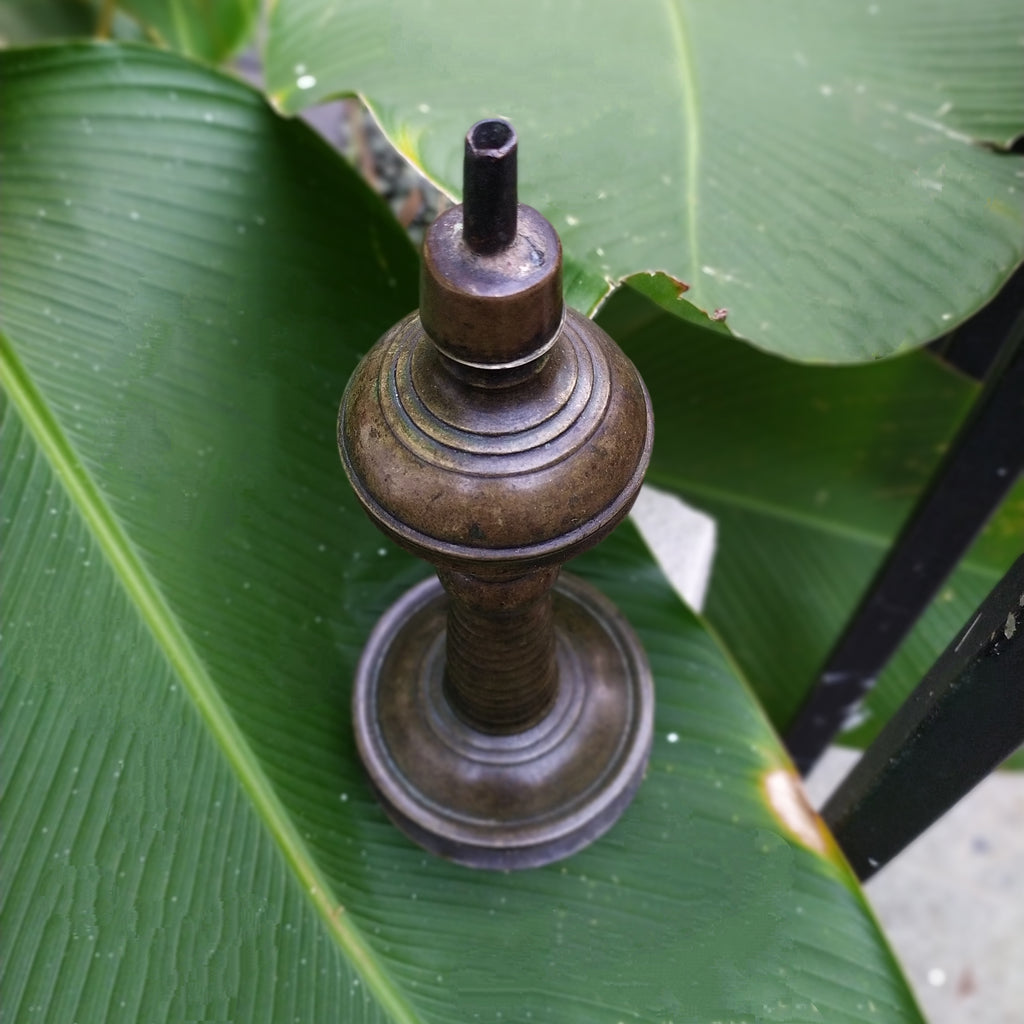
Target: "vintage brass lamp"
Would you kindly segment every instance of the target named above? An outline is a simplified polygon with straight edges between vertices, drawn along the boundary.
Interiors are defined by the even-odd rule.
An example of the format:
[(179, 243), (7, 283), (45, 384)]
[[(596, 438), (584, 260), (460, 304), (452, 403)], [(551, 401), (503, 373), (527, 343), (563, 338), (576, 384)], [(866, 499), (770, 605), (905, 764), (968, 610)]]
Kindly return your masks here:
[(640, 488), (654, 437), (649, 395), (635, 367), (601, 328), (563, 304), (561, 243), (549, 221), (517, 199), (517, 137), (510, 123), (494, 118), (474, 125), (466, 136), (463, 202), (435, 221), (424, 242), (419, 309), (389, 330), (359, 364), (341, 402), (338, 433), (340, 452), (350, 482), (369, 516), (393, 541), (436, 566), (437, 576), (409, 590), (376, 624), (360, 662), (353, 694), (354, 726), (359, 752), (380, 800), (392, 820), (421, 847), (465, 865), (497, 869), (535, 867), (570, 855), (609, 829), (630, 802), (643, 776), (652, 740), (653, 690), (648, 663), (638, 639), (617, 609), (591, 585), (560, 571), (561, 563), (598, 543), (625, 517)]

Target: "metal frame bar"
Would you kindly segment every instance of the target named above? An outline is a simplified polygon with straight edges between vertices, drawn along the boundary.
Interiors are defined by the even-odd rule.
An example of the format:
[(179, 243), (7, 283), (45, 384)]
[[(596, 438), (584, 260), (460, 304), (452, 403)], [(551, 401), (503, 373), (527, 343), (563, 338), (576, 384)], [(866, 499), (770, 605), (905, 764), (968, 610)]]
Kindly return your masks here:
[(994, 589), (825, 804), (822, 815), (860, 879), (865, 881), (925, 830), (1024, 742), (1024, 556), (1020, 557)]

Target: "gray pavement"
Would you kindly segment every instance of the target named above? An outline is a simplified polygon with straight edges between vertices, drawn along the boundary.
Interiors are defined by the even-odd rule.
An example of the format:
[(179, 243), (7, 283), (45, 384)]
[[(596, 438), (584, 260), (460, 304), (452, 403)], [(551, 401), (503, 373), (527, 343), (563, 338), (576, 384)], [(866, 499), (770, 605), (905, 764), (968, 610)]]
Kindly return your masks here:
[[(866, 894), (913, 987), (930, 1024), (1022, 1024), (1024, 1020), (1024, 775), (1001, 771), (989, 777), (865, 885)], [(833, 747), (808, 779), (808, 792), (815, 807), (820, 805), (860, 755), (853, 751)]]

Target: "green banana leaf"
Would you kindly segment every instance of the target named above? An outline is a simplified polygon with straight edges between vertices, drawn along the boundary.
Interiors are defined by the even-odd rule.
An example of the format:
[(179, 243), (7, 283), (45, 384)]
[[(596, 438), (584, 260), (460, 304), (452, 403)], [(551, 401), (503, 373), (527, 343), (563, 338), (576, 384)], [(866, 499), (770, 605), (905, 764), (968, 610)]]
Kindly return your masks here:
[(8, 46), (97, 36), (125, 41), (147, 41), (170, 48), (195, 59), (211, 63), (222, 63), (252, 39), (260, 11), (260, 0), (3, 0), (0, 4), (0, 42)]
[(1020, 91), (1020, 39), (1024, 33), (1024, 7), (1016, 0), (904, 0), (898, 3), (731, 0), (704, 5), (686, 0), (484, 3), (473, 0), (279, 0), (270, 11), (266, 45), (267, 89), (274, 102), (289, 113), (343, 93), (363, 96), (398, 149), (452, 196), (461, 188), (461, 138), (468, 125), (485, 116), (507, 115), (522, 133), (521, 195), (550, 218), (563, 237), (570, 305), (591, 312), (615, 284), (640, 272), (665, 272), (642, 280), (674, 311), (722, 317), (733, 333), (771, 352), (809, 361), (859, 362), (899, 352), (947, 331), (990, 298), (1024, 255), (1024, 164), (1000, 151), (1024, 130)]
[[(659, 416), (650, 481), (677, 492), (714, 516), (718, 524), (718, 548), (705, 613), (751, 682), (777, 729), (787, 727), (946, 447), (979, 388), (924, 351), (862, 367), (809, 367), (782, 361), (667, 314), (627, 288), (610, 301), (598, 319), (629, 353), (647, 380)], [(1020, 553), (1024, 527), (1023, 481), (1012, 492), (885, 671), (844, 740), (858, 745), (870, 740), (926, 672)]]
[[(166, 45), (168, 40), (157, 29), (126, 10), (128, 4), (119, 4), (109, 0), (0, 0), (0, 45), (5, 47), (93, 38), (137, 42), (160, 42)], [(180, 15), (180, 4), (169, 5), (155, 0), (151, 4), (143, 0), (138, 7), (151, 6), (160, 16), (170, 16), (174, 10)], [(192, 38), (204, 35), (203, 24), (182, 26)], [(212, 9), (205, 13), (204, 21), (218, 15)], [(235, 4), (235, 0), (215, 0), (219, 3)]]
[(64, 39), (91, 35), (95, 29), (97, 20), (97, 11), (92, 4), (81, 0), (5, 0), (0, 6), (0, 46), (4, 47), (29, 43), (47, 39)]
[(334, 447), (334, 416), (348, 373), (380, 332), (415, 303), (416, 257), (377, 197), (302, 123), (281, 121), (249, 87), (151, 48), (80, 45), (0, 53), (2, 303), (4, 686), (4, 761), (0, 863), (3, 1014), (8, 1020), (109, 1021), (651, 1021), (921, 1022), (911, 995), (842, 857), (805, 804), (777, 739), (726, 654), (676, 598), (628, 525), (575, 567), (624, 607), (648, 648), (658, 687), (657, 734), (648, 777), (624, 818), (604, 839), (563, 864), (516, 874), (470, 872), (426, 855), (406, 841), (377, 808), (355, 756), (347, 701), (356, 658), (377, 615), (426, 569), (377, 537), (347, 488)]
[(187, 56), (213, 63), (221, 63), (250, 41), (260, 14), (260, 0), (118, 0), (118, 6), (133, 17), (154, 40)]

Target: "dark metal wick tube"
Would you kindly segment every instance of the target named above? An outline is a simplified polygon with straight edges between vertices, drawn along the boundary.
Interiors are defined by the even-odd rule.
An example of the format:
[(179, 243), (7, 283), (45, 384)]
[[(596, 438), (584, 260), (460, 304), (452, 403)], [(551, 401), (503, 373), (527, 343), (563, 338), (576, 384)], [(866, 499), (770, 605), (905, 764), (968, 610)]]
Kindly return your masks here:
[(461, 718), (480, 731), (495, 734), (508, 734), (523, 731), (541, 720), (554, 703), (558, 687), (551, 588), (557, 578), (559, 567), (538, 570), (512, 580), (493, 580), (442, 569), (437, 572), (450, 598), (448, 617), (445, 690), (450, 704)]
[(469, 248), (479, 255), (490, 255), (507, 247), (515, 239), (517, 228), (517, 137), (511, 125), (500, 118), (479, 121), (466, 133), (463, 181), (463, 237)]

